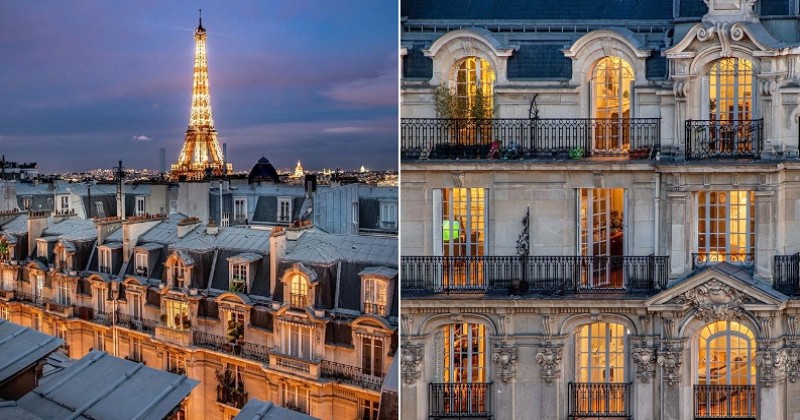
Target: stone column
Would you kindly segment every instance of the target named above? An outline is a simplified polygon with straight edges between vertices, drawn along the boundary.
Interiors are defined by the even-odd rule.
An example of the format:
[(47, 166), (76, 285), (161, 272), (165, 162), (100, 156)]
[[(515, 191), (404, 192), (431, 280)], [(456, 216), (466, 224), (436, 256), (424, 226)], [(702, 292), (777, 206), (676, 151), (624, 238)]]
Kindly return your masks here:
[(495, 378), (492, 391), (492, 413), (499, 418), (512, 417), (516, 408), (515, 399), (515, 389), (517, 365), (517, 348), (504, 344), (492, 350), (492, 360), (495, 374)]
[[(428, 417), (427, 408), (426, 388), (424, 382), (420, 380), (423, 366), (424, 345), (420, 343), (413, 343), (409, 340), (401, 342), (400, 361), (401, 368), (402, 388), (401, 409), (403, 413), (410, 413), (411, 417), (424, 418)], [(429, 372), (433, 371), (434, 367), (430, 366)]]
[(669, 246), (670, 254), (670, 269), (669, 276), (670, 280), (676, 279), (686, 273), (690, 267), (690, 261), (689, 248), (688, 244), (692, 242), (687, 222), (689, 221), (687, 204), (688, 192), (682, 191), (669, 191), (667, 194), (670, 213), (670, 242)]
[(647, 346), (632, 349), (631, 356), (636, 368), (636, 375), (637, 379), (633, 381), (632, 393), (629, 397), (634, 408), (633, 417), (637, 419), (653, 418), (654, 414), (654, 406), (653, 379), (655, 375), (656, 359), (656, 355), (655, 348)]
[(777, 196), (775, 191), (771, 190), (761, 190), (755, 192), (756, 241), (754, 245), (755, 253), (754, 257), (755, 269), (755, 275), (763, 279), (772, 284), (773, 255), (777, 253), (777, 240), (776, 236), (777, 218), (774, 202)]
[[(685, 358), (685, 351), (678, 346), (671, 344), (667, 344), (658, 354), (657, 363), (660, 367), (661, 391), (661, 398), (660, 402), (661, 406), (662, 420), (678, 420), (691, 418), (691, 408), (692, 404), (691, 395), (691, 381), (684, 381), (683, 365)], [(689, 389), (689, 397), (687, 400), (687, 386)], [(689, 417), (686, 416), (688, 410)]]
[(537, 352), (536, 360), (541, 366), (541, 376), (543, 383), (541, 391), (541, 399), (540, 404), (541, 410), (539, 418), (543, 420), (556, 420), (566, 416), (558, 416), (559, 411), (558, 408), (562, 399), (559, 395), (562, 389), (567, 389), (561, 374), (561, 363), (563, 355), (563, 346), (559, 345), (546, 345)]
[(787, 362), (789, 358), (788, 352), (784, 349), (780, 350), (762, 350), (757, 352), (756, 358), (755, 362), (758, 368), (758, 391), (757, 395), (760, 418), (766, 419), (783, 420), (786, 418), (786, 405), (784, 387), (785, 383)]

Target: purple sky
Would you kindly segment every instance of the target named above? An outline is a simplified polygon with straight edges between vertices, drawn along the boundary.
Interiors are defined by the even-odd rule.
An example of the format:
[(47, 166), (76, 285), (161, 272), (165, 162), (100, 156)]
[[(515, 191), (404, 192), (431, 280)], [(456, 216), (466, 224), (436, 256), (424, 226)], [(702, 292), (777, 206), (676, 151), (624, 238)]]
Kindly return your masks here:
[(203, 24), (208, 32), (207, 46), (212, 107), (219, 140), (228, 144), (228, 158), (236, 170), (249, 169), (264, 155), (278, 168), (293, 167), (299, 158), (307, 169), (342, 168), (397, 169), (397, 1), (354, 0), (338, 1), (291, 0), (217, 2), (205, 1), (165, 1), (37, 0), (0, 3), (0, 151), (10, 161), (38, 161), (40, 173), (109, 168), (122, 158), (126, 167), (159, 169), (159, 148), (166, 147), (167, 165), (176, 161), (189, 120), (194, 48), (193, 30), (197, 25), (197, 9), (203, 8)]

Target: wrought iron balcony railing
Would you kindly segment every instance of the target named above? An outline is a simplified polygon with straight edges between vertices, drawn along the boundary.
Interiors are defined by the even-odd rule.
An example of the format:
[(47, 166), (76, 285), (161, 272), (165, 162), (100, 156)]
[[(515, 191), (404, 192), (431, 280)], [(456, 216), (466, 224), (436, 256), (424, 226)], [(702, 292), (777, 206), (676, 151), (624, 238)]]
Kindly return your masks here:
[(34, 306), (39, 307), (44, 307), (45, 302), (44, 298), (40, 295), (36, 295), (24, 292), (19, 291), (15, 291), (15, 299), (22, 302), (28, 303)]
[(685, 124), (686, 146), (686, 160), (714, 158), (742, 158), (759, 159), (763, 146), (763, 119), (755, 120), (729, 120), (725, 121), (705, 120), (687, 120)]
[(793, 255), (778, 255), (774, 257), (773, 276), (774, 282), (773, 284), (775, 289), (787, 295), (796, 295), (800, 294), (800, 252)]
[(523, 119), (449, 119), (427, 118), (402, 118), (401, 123), (401, 159), (513, 159), (532, 158), (557, 159), (599, 156), (626, 156), (633, 159), (652, 159), (660, 148), (660, 118), (610, 119), (587, 118)]
[(154, 333), (157, 322), (156, 320), (146, 319), (141, 317), (137, 317), (123, 312), (117, 312), (117, 317), (116, 319), (117, 325), (133, 330), (145, 332), (150, 334)]
[(757, 407), (756, 385), (694, 385), (694, 407), (695, 419), (715, 418), (736, 419), (756, 419)]
[(259, 361), (265, 363), (269, 363), (269, 349), (265, 346), (247, 342), (237, 343), (232, 342), (225, 337), (201, 331), (194, 331), (193, 343), (197, 346), (246, 358)]
[(724, 252), (703, 252), (701, 253), (692, 253), (692, 270), (701, 269), (711, 265), (723, 262), (726, 262), (743, 267), (743, 268), (752, 269), (754, 265), (753, 253), (731, 252), (726, 253)]
[(668, 278), (668, 256), (530, 256), (526, 257), (508, 256), (455, 257), (433, 256), (406, 256), (401, 258), (402, 293), (423, 295), (428, 294), (485, 293), (538, 294), (619, 293), (654, 293), (665, 288)]
[(430, 418), (449, 417), (490, 417), (492, 413), (491, 401), (492, 391), (492, 383), (429, 383), (429, 414)]
[(320, 366), (321, 376), (337, 380), (364, 388), (375, 390), (380, 390), (383, 382), (384, 372), (371, 372), (355, 366), (351, 366), (326, 360), (322, 360)]
[(630, 418), (632, 414), (630, 395), (631, 384), (627, 383), (576, 383), (570, 382), (568, 386), (569, 408), (569, 418), (595, 417), (623, 417)]

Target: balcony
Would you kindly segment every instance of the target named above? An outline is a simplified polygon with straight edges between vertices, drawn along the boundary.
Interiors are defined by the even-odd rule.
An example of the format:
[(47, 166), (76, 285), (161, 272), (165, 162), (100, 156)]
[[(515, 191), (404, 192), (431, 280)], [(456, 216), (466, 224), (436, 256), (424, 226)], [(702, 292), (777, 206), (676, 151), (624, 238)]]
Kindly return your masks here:
[(694, 407), (695, 419), (717, 418), (734, 419), (756, 419), (757, 408), (756, 401), (756, 387), (753, 385), (694, 385)]
[(359, 367), (351, 366), (326, 360), (322, 360), (320, 367), (322, 376), (342, 382), (364, 388), (375, 390), (380, 390), (383, 383), (384, 373), (380, 372), (373, 372), (365, 371)]
[(288, 355), (271, 352), (269, 355), (270, 359), (269, 364), (277, 370), (296, 374), (307, 378), (317, 380), (320, 376), (320, 360), (310, 360)]
[(139, 317), (135, 317), (129, 314), (117, 312), (116, 324), (122, 327), (132, 330), (139, 331), (150, 334), (154, 333), (157, 322), (154, 320), (146, 319)]
[(17, 291), (13, 294), (15, 295), (15, 299), (21, 302), (27, 303), (33, 306), (43, 308), (44, 306), (44, 299), (39, 295), (35, 295), (25, 292)]
[(458, 417), (483, 417), (488, 418), (492, 416), (491, 400), (492, 392), (492, 383), (429, 383), (429, 417), (435, 418)]
[(265, 346), (252, 343), (242, 342), (237, 343), (231, 342), (225, 337), (196, 330), (193, 334), (194, 345), (216, 351), (238, 356), (249, 359), (260, 361), (265, 363), (269, 363), (269, 349)]
[(501, 257), (497, 256), (463, 257), (423, 256), (401, 257), (402, 293), (421, 295), (437, 294), (486, 293), (520, 295), (527, 294), (564, 295), (590, 293), (618, 293), (653, 294), (665, 288), (668, 277), (668, 257), (652, 256), (555, 256)]
[(686, 160), (722, 158), (736, 158), (759, 159), (763, 146), (763, 119), (756, 120), (729, 120), (725, 121), (705, 120), (686, 120), (685, 125), (686, 147)]
[(183, 347), (190, 347), (192, 344), (192, 335), (190, 330), (179, 330), (157, 325), (154, 334), (156, 339)]
[(68, 318), (74, 316), (74, 306), (70, 304), (63, 304), (53, 301), (47, 301), (45, 304), (45, 310), (49, 313)]
[(652, 159), (660, 148), (660, 118), (617, 119), (566, 118), (546, 119), (464, 119), (402, 118), (401, 123), (401, 160), (426, 159), (558, 159), (611, 156), (624, 157), (631, 159)]
[(14, 300), (15, 293), (13, 289), (0, 289), (0, 300), (8, 302)]
[(386, 316), (387, 312), (387, 308), (386, 304), (377, 303), (373, 302), (366, 301), (363, 305), (365, 314), (373, 314), (381, 316)]
[(793, 255), (778, 255), (774, 257), (773, 274), (774, 281), (773, 286), (775, 289), (787, 295), (800, 295), (800, 252)]
[(621, 417), (630, 418), (632, 414), (630, 399), (631, 384), (627, 383), (576, 383), (570, 382), (568, 386), (569, 414), (570, 419), (586, 417)]

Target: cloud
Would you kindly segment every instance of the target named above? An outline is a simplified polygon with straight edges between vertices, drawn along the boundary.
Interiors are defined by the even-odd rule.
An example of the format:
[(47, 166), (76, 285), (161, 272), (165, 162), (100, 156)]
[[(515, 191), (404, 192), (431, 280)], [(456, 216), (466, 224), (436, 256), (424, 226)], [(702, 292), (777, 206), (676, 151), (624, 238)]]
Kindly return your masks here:
[(372, 130), (366, 127), (345, 126), (341, 127), (335, 127), (325, 128), (321, 131), (324, 133), (335, 134), (346, 134), (359, 133), (363, 132), (372, 131)]
[(147, 136), (143, 135), (137, 135), (139, 136), (134, 136), (133, 135), (132, 140), (143, 141), (152, 141), (153, 139)]
[(350, 105), (365, 106), (397, 106), (398, 96), (398, 81), (396, 72), (391, 71), (372, 78), (366, 78), (345, 82), (337, 85), (324, 92), (324, 95), (336, 101)]

